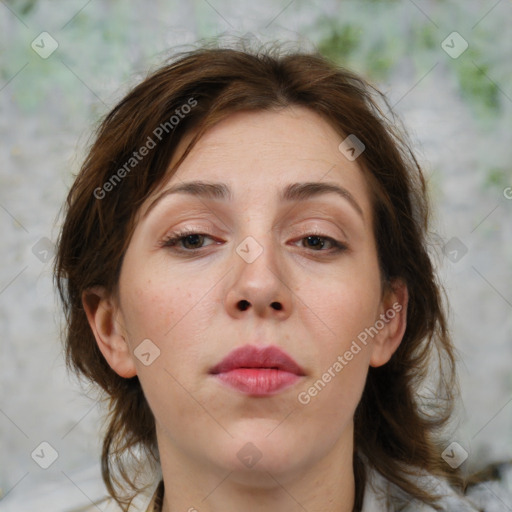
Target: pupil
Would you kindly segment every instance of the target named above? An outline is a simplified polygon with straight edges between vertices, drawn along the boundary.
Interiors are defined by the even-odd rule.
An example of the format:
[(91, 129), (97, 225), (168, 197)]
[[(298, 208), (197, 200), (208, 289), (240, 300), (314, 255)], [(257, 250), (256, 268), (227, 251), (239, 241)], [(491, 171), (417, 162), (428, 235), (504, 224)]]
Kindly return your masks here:
[[(191, 242), (191, 245), (196, 245), (198, 242), (197, 238), (201, 236), (202, 235), (194, 234), (192, 235), (188, 235), (184, 240), (185, 244), (188, 245), (188, 242)], [(194, 244), (194, 239), (196, 239), (195, 242)], [(192, 238), (192, 242), (191, 240)]]
[(318, 236), (309, 236), (307, 238), (310, 243), (311, 240), (315, 240), (318, 242), (316, 243), (311, 244), (316, 247), (319, 246), (323, 247), (323, 242), (320, 242), (320, 240)]

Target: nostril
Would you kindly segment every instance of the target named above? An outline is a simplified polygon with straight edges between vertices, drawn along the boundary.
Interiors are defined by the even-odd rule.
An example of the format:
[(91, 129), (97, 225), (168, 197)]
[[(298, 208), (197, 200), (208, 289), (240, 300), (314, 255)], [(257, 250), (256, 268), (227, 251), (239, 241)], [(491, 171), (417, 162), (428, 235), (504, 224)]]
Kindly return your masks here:
[[(249, 308), (250, 303), (246, 300), (243, 300), (239, 301), (239, 306), (240, 310), (244, 311)], [(273, 302), (270, 306), (276, 310), (280, 310), (283, 308), (282, 307), (281, 303), (277, 302)]]
[(248, 308), (249, 304), (248, 301), (244, 300), (242, 300), (239, 302), (239, 306), (242, 311), (244, 311)]

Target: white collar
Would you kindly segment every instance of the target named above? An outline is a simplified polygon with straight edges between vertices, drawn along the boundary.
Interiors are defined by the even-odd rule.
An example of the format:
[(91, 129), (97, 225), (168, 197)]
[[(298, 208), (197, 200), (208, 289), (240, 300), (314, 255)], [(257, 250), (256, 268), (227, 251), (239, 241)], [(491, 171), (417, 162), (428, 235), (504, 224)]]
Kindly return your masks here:
[[(397, 486), (388, 480), (380, 473), (365, 463), (366, 475), (366, 483), (364, 495), (362, 512), (435, 512), (434, 508), (429, 505), (421, 503), (414, 499)], [(423, 472), (414, 478), (416, 484), (423, 488), (429, 488), (445, 496), (437, 503), (448, 512), (478, 512), (477, 508), (466, 498), (455, 491), (445, 480)]]

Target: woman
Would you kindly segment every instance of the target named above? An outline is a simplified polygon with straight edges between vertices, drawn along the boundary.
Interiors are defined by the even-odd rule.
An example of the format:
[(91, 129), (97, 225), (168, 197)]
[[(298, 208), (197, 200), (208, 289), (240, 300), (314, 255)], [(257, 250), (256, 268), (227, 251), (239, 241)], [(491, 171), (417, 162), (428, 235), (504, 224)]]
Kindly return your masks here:
[[(181, 56), (140, 83), (109, 113), (70, 192), (57, 255), (55, 273), (67, 317), (66, 351), (69, 365), (103, 389), (109, 399), (110, 414), (102, 451), (103, 477), (116, 510), (209, 511), (217, 510), (282, 511), (478, 510), (462, 493), (463, 481), (459, 468), (452, 468), (441, 455), (450, 442), (436, 436), (451, 415), (455, 382), (454, 351), (447, 330), (440, 292), (427, 251), (428, 209), (424, 178), (410, 149), (379, 107), (383, 98), (364, 80), (314, 54), (203, 48)], [(436, 372), (437, 389), (427, 394), (424, 386), (429, 368)]]

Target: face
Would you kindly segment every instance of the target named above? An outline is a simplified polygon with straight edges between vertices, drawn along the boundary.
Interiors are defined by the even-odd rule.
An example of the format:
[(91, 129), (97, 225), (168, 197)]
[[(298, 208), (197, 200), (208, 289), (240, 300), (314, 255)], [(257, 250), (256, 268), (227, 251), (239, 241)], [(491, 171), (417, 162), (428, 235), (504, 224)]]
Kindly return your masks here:
[[(121, 270), (115, 320), (119, 336), (129, 346), (122, 368), (110, 354), (109, 362), (118, 373), (137, 374), (156, 420), (160, 454), (202, 466), (245, 473), (250, 456), (261, 457), (256, 467), (274, 474), (291, 474), (352, 449), (353, 416), (363, 389), (369, 366), (386, 363), (404, 334), (394, 294), (383, 295), (372, 223), (372, 210), (367, 183), (357, 161), (348, 161), (337, 148), (344, 138), (314, 112), (298, 107), (274, 112), (236, 113), (205, 133), (175, 173), (142, 207)], [(279, 347), (303, 370), (265, 390), (248, 386), (263, 373), (247, 379), (224, 380), (210, 371), (232, 351), (246, 345)], [(195, 181), (224, 184), (230, 193), (225, 197), (169, 191), (172, 187)], [(331, 191), (307, 188), (295, 195), (287, 187), (308, 182), (332, 186)], [(184, 149), (189, 137), (181, 142), (171, 166)], [(183, 232), (190, 233), (179, 240), (174, 238)]]

